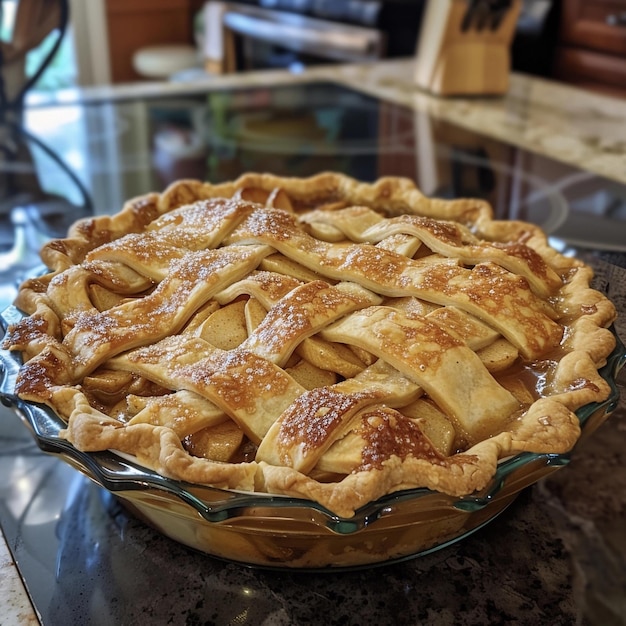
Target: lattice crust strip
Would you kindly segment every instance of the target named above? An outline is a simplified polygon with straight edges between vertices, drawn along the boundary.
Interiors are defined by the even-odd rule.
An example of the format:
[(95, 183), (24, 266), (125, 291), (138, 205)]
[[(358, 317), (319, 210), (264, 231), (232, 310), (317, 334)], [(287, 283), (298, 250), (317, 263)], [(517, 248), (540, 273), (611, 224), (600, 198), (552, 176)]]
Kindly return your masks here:
[(116, 215), (76, 222), (66, 238), (50, 242), (41, 251), (50, 273), (23, 283), (16, 302), (26, 317), (7, 332), (4, 347), (22, 352), (24, 361), (16, 391), (26, 400), (47, 404), (68, 422), (64, 436), (80, 450), (114, 449), (136, 456), (140, 462), (169, 477), (226, 488), (299, 496), (316, 500), (340, 516), (349, 516), (368, 501), (400, 489), (421, 486), (459, 496), (484, 487), (494, 474), (499, 458), (522, 451), (563, 453), (573, 446), (581, 431), (574, 411), (589, 402), (605, 400), (610, 390), (597, 371), (615, 345), (609, 327), (616, 310), (602, 294), (590, 288), (591, 269), (551, 249), (540, 229), (522, 222), (493, 221), (489, 205), (477, 200), (444, 201), (426, 198), (406, 179), (386, 178), (370, 185), (328, 172), (305, 180), (252, 173), (221, 185), (182, 180), (163, 192), (133, 199)]

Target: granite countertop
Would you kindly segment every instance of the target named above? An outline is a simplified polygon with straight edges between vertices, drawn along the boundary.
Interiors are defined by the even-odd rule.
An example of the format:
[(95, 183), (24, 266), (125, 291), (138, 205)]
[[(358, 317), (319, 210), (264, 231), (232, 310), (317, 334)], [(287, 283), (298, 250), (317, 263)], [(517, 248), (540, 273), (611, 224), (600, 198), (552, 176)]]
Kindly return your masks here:
[(7, 619), (6, 624), (17, 624), (22, 625), (39, 623), (15, 565), (5, 541), (0, 540), (0, 602), (3, 608), (3, 619)]
[[(368, 576), (363, 573), (317, 575), (308, 578), (296, 573), (267, 573), (260, 576), (232, 564), (207, 562), (205, 575), (236, 578), (257, 602), (256, 624), (327, 623), (397, 623), (480, 624), (497, 622), (613, 625), (626, 624), (626, 407), (623, 397), (615, 414), (576, 451), (569, 466), (522, 493), (513, 506), (490, 525), (458, 545)], [(626, 183), (626, 101), (592, 94), (552, 82), (513, 74), (509, 94), (502, 98), (470, 98), (438, 99), (419, 90), (412, 84), (413, 62), (409, 60), (362, 66), (317, 67), (299, 74), (271, 71), (210, 78), (192, 83), (142, 84), (62, 92), (32, 100), (32, 105), (87, 99), (119, 99), (131, 93), (180, 93), (244, 85), (285, 84), (296, 81), (333, 80), (508, 142), (621, 183)], [(0, 623), (38, 623), (6, 544), (0, 540), (0, 602), (4, 608)], [(140, 530), (142, 546), (130, 545), (141, 556), (152, 541), (167, 554), (172, 550), (181, 561), (198, 557), (147, 530)], [(252, 623), (245, 616), (230, 616), (224, 607), (213, 614), (214, 623)], [(197, 623), (191, 612), (160, 616), (174, 623)]]

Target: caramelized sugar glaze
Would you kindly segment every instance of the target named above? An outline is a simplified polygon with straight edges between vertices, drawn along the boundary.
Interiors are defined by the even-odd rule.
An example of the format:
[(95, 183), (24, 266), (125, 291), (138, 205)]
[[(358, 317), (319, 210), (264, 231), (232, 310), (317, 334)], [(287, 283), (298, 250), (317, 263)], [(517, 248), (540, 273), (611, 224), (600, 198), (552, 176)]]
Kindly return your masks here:
[(183, 180), (164, 191), (132, 200), (117, 214), (77, 222), (66, 238), (48, 243), (41, 252), (50, 273), (24, 282), (15, 303), (26, 316), (8, 331), (4, 347), (22, 352), (24, 361), (15, 390), (25, 400), (46, 404), (67, 421), (64, 436), (80, 450), (116, 449), (134, 455), (144, 464), (169, 477), (221, 487), (300, 496), (320, 502), (338, 515), (349, 516), (366, 502), (399, 489), (422, 486), (454, 495), (468, 494), (487, 485), (500, 458), (522, 451), (559, 453), (571, 449), (581, 432), (574, 411), (589, 402), (605, 400), (611, 390), (597, 373), (614, 347), (614, 306), (590, 286), (591, 268), (554, 250), (537, 227), (521, 222), (493, 221), (489, 205), (477, 200), (446, 201), (426, 198), (407, 179), (385, 178), (371, 185), (329, 172), (306, 180), (251, 173), (221, 186)]

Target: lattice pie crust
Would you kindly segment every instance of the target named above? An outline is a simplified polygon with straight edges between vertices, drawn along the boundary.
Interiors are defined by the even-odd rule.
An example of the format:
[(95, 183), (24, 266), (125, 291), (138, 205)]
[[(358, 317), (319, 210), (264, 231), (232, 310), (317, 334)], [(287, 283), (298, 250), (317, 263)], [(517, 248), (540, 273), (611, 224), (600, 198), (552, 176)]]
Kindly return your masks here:
[(565, 453), (581, 434), (575, 409), (607, 397), (610, 390), (597, 371), (614, 347), (614, 336), (607, 328), (616, 316), (611, 302), (590, 287), (591, 268), (554, 250), (537, 227), (521, 222), (493, 220), (490, 206), (479, 200), (444, 201), (426, 198), (406, 179), (384, 178), (371, 185), (329, 172), (305, 180), (250, 173), (231, 183), (215, 185), (186, 180), (172, 185), (165, 192), (132, 199), (119, 214), (76, 222), (67, 238), (49, 242), (41, 252), (50, 273), (23, 283), (16, 304), (27, 316), (8, 331), (4, 346), (24, 354), (16, 391), (22, 399), (48, 405), (68, 423), (63, 435), (81, 451), (112, 449), (136, 456), (139, 462), (170, 478), (224, 488), (297, 496), (315, 500), (342, 517), (383, 494), (419, 486), (458, 496), (484, 488), (502, 457), (522, 451)]

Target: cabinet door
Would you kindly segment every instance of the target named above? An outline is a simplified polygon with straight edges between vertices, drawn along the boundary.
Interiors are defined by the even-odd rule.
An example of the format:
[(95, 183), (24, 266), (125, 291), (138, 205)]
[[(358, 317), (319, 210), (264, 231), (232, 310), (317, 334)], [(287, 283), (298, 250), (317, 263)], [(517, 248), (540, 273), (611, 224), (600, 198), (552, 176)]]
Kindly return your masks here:
[(199, 0), (106, 0), (106, 12), (112, 82), (117, 83), (137, 80), (141, 77), (133, 70), (132, 59), (134, 52), (143, 47), (165, 44), (193, 44), (193, 13), (201, 8), (203, 2)]

